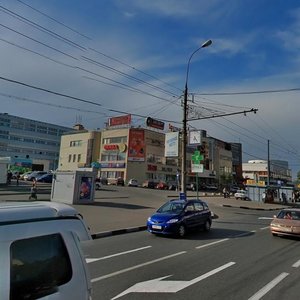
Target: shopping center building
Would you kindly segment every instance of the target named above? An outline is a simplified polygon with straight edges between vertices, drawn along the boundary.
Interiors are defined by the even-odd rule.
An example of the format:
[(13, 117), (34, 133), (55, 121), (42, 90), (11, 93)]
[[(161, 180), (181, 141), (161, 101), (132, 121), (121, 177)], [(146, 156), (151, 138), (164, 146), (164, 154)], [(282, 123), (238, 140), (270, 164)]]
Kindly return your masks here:
[[(181, 168), (181, 136), (179, 131), (174, 131), (174, 127), (166, 132), (160, 126), (147, 123), (146, 127), (132, 127), (131, 122), (131, 115), (109, 118), (106, 128), (95, 132), (78, 127), (76, 132), (66, 133), (62, 136), (59, 167), (60, 170), (73, 170), (84, 167), (97, 167), (98, 176), (107, 178), (109, 182), (114, 182), (116, 178), (121, 177), (127, 182), (132, 178), (137, 179), (140, 184), (146, 180), (153, 179), (167, 182), (180, 180)], [(221, 185), (235, 183), (242, 178), (241, 170), (241, 145), (228, 143), (208, 136), (205, 130), (197, 131), (200, 141), (194, 144), (189, 136), (187, 150), (187, 182), (195, 182), (197, 175), (203, 183)], [(203, 172), (194, 174), (191, 163), (192, 156), (198, 148), (203, 156)], [(172, 138), (168, 140), (170, 133)], [(173, 148), (170, 148), (171, 143)]]

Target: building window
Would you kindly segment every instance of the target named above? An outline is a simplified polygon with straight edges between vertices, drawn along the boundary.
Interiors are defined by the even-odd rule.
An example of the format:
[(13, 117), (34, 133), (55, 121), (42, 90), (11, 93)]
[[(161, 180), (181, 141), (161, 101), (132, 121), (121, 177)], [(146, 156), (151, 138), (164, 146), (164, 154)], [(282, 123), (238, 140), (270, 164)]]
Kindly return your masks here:
[(76, 154), (73, 154), (73, 162), (77, 161), (76, 160)]
[(104, 138), (103, 140), (103, 144), (112, 144), (127, 143), (127, 136), (124, 136), (120, 137), (116, 137)]
[(82, 161), (81, 160), (81, 154), (78, 154), (77, 161), (78, 162)]
[(73, 155), (69, 154), (68, 162), (70, 163), (72, 158), (72, 156)]
[(43, 126), (37, 126), (37, 132), (42, 133), (47, 133), (47, 127)]
[(70, 147), (78, 147), (82, 146), (82, 140), (78, 140), (74, 141), (70, 141)]

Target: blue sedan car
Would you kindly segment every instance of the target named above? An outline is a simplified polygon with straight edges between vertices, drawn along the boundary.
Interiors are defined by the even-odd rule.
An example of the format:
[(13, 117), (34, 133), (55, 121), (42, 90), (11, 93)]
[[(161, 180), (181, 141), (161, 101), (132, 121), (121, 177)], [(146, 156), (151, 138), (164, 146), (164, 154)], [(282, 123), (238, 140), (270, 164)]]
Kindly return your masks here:
[(182, 237), (186, 235), (187, 231), (193, 228), (202, 228), (206, 231), (210, 230), (212, 222), (212, 214), (206, 202), (199, 200), (183, 200), (175, 199), (169, 201), (159, 208), (153, 215), (148, 218), (147, 225), (147, 230), (151, 233), (156, 234), (171, 235), (169, 234), (176, 235)]

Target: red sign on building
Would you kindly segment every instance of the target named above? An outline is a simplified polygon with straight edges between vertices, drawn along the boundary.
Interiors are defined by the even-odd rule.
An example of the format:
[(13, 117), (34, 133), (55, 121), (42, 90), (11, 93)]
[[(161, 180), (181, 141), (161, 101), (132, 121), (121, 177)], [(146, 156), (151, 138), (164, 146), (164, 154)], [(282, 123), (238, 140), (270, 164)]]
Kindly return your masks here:
[(108, 151), (112, 151), (119, 150), (119, 148), (117, 144), (105, 144), (103, 147), (104, 149)]
[(121, 116), (109, 118), (109, 126), (115, 126), (126, 125), (130, 125), (131, 123), (131, 116), (130, 114), (128, 115)]

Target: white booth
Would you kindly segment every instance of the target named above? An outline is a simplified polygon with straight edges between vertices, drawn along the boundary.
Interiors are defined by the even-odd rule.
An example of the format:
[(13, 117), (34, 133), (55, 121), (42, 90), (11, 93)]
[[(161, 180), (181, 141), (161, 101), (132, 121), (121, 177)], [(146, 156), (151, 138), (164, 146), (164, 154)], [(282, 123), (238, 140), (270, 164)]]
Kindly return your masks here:
[(8, 166), (11, 162), (11, 158), (9, 157), (0, 157), (0, 184), (6, 184), (7, 182), (7, 178)]
[(67, 203), (68, 204), (82, 204), (95, 202), (94, 200), (96, 172), (92, 171), (56, 171), (53, 177), (52, 187), (51, 194), (51, 201)]

